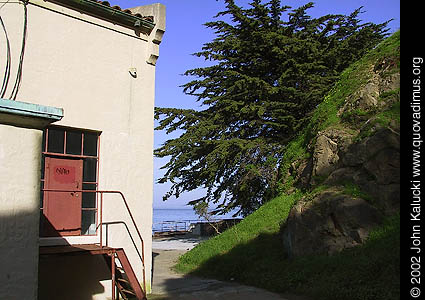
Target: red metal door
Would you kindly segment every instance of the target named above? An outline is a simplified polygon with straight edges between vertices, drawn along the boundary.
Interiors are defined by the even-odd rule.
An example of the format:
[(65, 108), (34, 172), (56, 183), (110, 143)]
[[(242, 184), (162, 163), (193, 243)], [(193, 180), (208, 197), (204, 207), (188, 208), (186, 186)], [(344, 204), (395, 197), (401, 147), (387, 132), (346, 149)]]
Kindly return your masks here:
[[(81, 234), (81, 219), (82, 197), (80, 192), (45, 192), (44, 197), (45, 201), (44, 206), (44, 223), (42, 236), (68, 236)], [(61, 190), (65, 191), (78, 190), (82, 190), (83, 160), (79, 159), (64, 159), (45, 157), (45, 189)]]

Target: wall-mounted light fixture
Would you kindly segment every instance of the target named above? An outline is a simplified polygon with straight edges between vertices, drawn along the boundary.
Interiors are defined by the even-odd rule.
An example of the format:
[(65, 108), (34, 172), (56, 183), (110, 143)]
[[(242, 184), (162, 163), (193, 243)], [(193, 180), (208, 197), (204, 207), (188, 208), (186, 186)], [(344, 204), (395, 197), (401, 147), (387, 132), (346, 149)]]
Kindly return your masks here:
[(133, 67), (131, 68), (129, 68), (129, 72), (130, 74), (133, 78), (137, 78), (137, 69)]

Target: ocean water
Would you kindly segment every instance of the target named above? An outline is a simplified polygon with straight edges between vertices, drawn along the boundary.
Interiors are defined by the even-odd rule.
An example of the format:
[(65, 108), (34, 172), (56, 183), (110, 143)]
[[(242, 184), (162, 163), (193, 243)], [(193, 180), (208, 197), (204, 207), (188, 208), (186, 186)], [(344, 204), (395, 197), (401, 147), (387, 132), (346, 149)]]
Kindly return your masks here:
[(157, 223), (167, 221), (172, 221), (193, 220), (198, 220), (199, 218), (192, 209), (155, 209), (154, 207), (153, 212), (153, 223)]
[[(160, 231), (187, 230), (191, 223), (197, 223), (195, 222), (205, 221), (204, 219), (199, 217), (194, 211), (193, 209), (157, 209), (153, 208), (153, 232)], [(232, 213), (231, 213), (225, 215), (214, 217), (218, 219), (232, 218)]]
[(195, 213), (192, 209), (155, 209), (154, 207), (153, 214), (153, 232), (160, 231), (185, 230), (187, 230), (191, 223), (195, 223), (201, 220)]

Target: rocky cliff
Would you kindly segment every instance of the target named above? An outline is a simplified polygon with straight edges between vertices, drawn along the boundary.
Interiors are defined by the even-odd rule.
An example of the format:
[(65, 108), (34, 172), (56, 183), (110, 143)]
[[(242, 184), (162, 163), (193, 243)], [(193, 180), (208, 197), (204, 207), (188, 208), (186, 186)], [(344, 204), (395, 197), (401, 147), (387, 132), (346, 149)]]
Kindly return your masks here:
[(385, 217), (398, 213), (400, 204), (400, 112), (399, 32), (397, 32), (342, 75), (340, 81), (318, 108), (310, 124), (299, 140), (303, 148), (298, 155), (293, 155), (286, 171), (285, 180), (290, 181), (293, 187), (287, 191), (292, 193), (295, 188), (305, 191), (306, 195), (293, 207), (285, 224), (282, 228), (282, 233), (285, 249), (289, 257), (311, 254), (325, 253), (330, 254), (361, 244), (366, 240), (371, 229), (381, 223)]

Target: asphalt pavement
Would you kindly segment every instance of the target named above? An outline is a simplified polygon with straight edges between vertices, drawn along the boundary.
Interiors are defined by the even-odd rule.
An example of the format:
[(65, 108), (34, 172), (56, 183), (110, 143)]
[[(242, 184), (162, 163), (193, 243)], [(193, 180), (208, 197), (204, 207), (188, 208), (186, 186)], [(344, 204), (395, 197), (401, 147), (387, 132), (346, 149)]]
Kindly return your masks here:
[(166, 238), (154, 239), (152, 248), (153, 264), (153, 279), (152, 286), (153, 294), (148, 296), (148, 300), (169, 300), (173, 299), (192, 300), (260, 300), (308, 300), (305, 298), (291, 295), (285, 296), (254, 287), (242, 285), (235, 283), (201, 278), (179, 274), (172, 270), (172, 266), (176, 264), (178, 257), (194, 247), (202, 240), (196, 237), (170, 237)]

